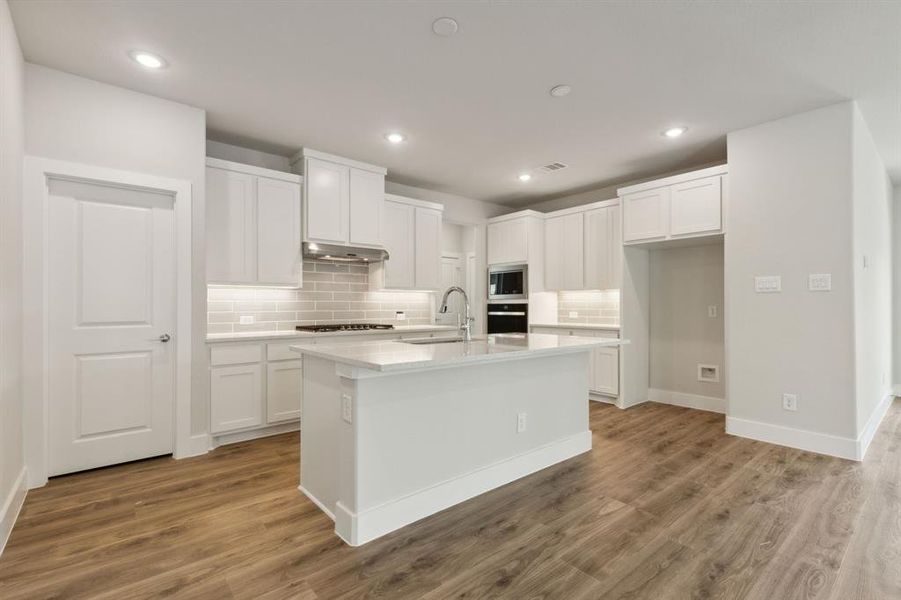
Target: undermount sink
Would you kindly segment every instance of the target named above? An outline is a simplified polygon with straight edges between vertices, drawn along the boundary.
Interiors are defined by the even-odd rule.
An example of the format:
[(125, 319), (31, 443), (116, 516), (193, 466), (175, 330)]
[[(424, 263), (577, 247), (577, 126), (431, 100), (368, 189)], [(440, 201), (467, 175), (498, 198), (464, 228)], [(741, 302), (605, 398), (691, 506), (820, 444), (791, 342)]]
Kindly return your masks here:
[[(400, 340), (405, 343), (417, 345), (439, 344), (456, 343), (460, 343), (464, 342), (463, 337), (454, 337), (450, 338), (419, 338)], [(472, 341), (477, 341), (477, 338), (474, 337)]]

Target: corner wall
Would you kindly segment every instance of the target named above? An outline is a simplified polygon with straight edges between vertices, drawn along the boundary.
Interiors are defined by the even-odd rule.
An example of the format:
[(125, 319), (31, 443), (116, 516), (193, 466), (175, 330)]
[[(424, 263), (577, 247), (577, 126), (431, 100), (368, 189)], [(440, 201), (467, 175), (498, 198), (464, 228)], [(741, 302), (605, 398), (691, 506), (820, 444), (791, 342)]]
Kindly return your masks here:
[[(729, 341), (727, 432), (815, 451), (852, 457), (858, 432), (854, 368), (855, 360), (852, 201), (852, 165), (853, 103), (830, 106), (728, 134), (730, 201), (724, 250), (728, 276), (726, 282), (726, 337)], [(754, 293), (754, 276), (782, 275), (782, 293)], [(832, 273), (832, 292), (809, 292), (806, 279), (810, 273)], [(799, 395), (797, 412), (782, 409), (782, 393)]]
[(22, 204), (22, 166), (24, 146), (24, 125), (23, 104), (24, 82), (24, 62), (6, 0), (0, 0), (0, 553), (2, 551), (24, 498), (25, 489), (23, 443), (22, 366), (22, 249), (21, 226)]
[(893, 348), (893, 369), (894, 375), (893, 379), (895, 395), (901, 396), (901, 185), (894, 187), (893, 200), (893, 322), (894, 339)]
[(192, 414), (191, 430), (194, 435), (208, 430), (208, 385), (206, 343), (205, 212), (205, 114), (203, 110), (28, 63), (25, 70), (26, 95), (26, 154), (191, 181), (193, 210), (192, 245)]

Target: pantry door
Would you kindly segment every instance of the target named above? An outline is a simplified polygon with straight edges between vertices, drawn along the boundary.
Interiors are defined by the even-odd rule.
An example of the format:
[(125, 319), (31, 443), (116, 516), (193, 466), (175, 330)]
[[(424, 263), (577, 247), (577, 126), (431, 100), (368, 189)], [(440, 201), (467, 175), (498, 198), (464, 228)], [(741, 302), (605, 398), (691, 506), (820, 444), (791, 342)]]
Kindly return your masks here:
[(47, 378), (48, 472), (50, 476), (172, 453), (175, 356), (176, 283), (174, 194), (108, 183), (50, 179), (47, 207)]

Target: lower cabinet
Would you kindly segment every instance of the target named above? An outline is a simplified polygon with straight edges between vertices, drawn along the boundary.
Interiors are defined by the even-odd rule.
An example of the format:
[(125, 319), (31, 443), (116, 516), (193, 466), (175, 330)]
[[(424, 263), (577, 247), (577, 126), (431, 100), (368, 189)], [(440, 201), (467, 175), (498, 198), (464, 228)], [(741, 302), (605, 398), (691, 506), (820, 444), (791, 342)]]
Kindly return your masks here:
[(232, 366), (216, 366), (211, 368), (211, 405), (210, 409), (211, 433), (218, 433), (262, 425), (262, 366), (258, 363)]
[[(618, 396), (619, 388), (619, 347), (601, 347), (592, 350), (589, 365), (589, 392), (610, 396)], [(617, 332), (613, 330), (593, 329), (578, 329), (568, 328), (564, 325), (557, 327), (537, 325), (530, 328), (531, 333), (542, 333), (558, 335), (568, 335), (590, 337), (615, 338), (619, 337)]]
[(300, 418), (301, 410), (303, 381), (302, 376), (302, 359), (271, 362), (267, 365), (266, 391), (267, 423), (276, 423)]

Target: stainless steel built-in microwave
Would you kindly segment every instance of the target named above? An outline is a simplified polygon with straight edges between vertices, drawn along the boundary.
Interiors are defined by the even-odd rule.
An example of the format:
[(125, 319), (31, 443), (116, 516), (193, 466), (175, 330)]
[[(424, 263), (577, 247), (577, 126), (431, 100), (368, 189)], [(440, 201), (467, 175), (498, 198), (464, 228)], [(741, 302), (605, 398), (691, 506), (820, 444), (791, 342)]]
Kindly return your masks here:
[(488, 301), (503, 300), (528, 300), (528, 265), (513, 265), (493, 266), (489, 267), (488, 296)]

